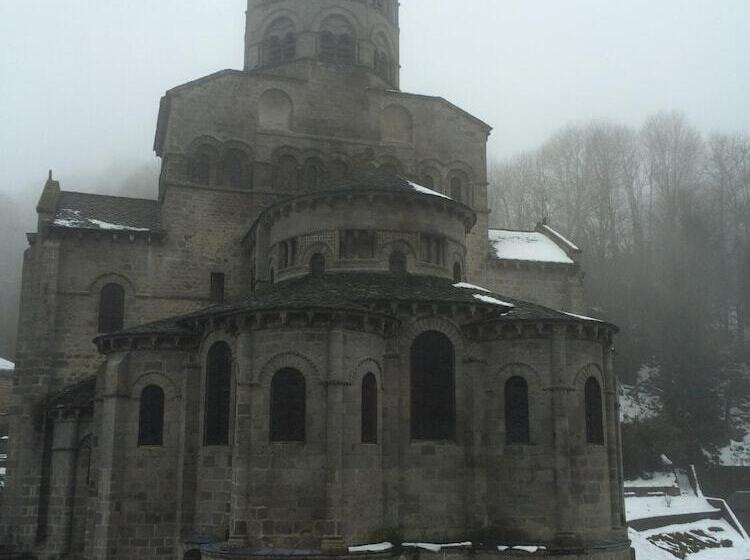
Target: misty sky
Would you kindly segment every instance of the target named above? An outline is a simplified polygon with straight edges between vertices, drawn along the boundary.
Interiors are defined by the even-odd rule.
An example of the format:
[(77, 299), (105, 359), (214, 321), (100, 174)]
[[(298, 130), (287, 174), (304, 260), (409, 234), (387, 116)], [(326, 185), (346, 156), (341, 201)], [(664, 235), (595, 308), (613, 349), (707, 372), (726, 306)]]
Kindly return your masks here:
[[(701, 130), (750, 131), (750, 0), (402, 0), (402, 90), (444, 96), (494, 126), (489, 156), (504, 157), (536, 146), (569, 122), (603, 118), (636, 125), (658, 110), (680, 110)], [(153, 161), (152, 144), (159, 99), (166, 89), (223, 68), (242, 68), (245, 0), (0, 0), (0, 191), (31, 190), (38, 193), (51, 166), (67, 189), (96, 190), (98, 182)]]

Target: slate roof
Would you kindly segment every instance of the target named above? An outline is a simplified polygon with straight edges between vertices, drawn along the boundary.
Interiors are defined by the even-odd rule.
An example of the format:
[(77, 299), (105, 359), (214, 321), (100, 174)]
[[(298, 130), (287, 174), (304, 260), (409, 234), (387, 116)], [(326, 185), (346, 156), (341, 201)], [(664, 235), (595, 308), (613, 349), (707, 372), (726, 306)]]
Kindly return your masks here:
[(92, 230), (143, 232), (155, 232), (160, 231), (159, 209), (157, 200), (140, 199), (65, 191), (61, 191), (57, 203), (57, 208), (52, 225), (56, 227)]
[(90, 377), (80, 382), (68, 387), (48, 398), (48, 408), (87, 408), (93, 405), (95, 395), (96, 377)]
[(400, 276), (388, 273), (370, 272), (352, 272), (348, 273), (330, 273), (320, 277), (307, 276), (278, 283), (260, 290), (255, 294), (243, 300), (221, 305), (215, 305), (193, 313), (102, 336), (134, 336), (143, 335), (188, 336), (198, 334), (188, 326), (194, 318), (230, 316), (239, 313), (281, 310), (291, 311), (314, 310), (332, 310), (373, 313), (377, 311), (379, 305), (388, 305), (392, 303), (441, 304), (470, 304), (489, 312), (488, 317), (505, 321), (520, 321), (556, 320), (570, 322), (594, 322), (605, 324), (595, 319), (573, 315), (524, 301), (495, 294), (477, 287), (458, 287), (450, 280), (436, 277), (416, 275)]

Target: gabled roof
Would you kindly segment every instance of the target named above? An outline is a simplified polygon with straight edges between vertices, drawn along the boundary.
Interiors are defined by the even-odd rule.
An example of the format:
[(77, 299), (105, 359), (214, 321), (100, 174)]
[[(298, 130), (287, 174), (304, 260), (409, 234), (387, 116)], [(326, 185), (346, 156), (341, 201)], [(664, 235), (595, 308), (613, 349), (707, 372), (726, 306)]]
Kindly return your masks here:
[(462, 115), (468, 119), (474, 122), (484, 129), (489, 136), (493, 128), (492, 126), (465, 110), (442, 97), (438, 96), (432, 96), (401, 91), (402, 90), (373, 90), (374, 91), (382, 91), (387, 94), (408, 97), (419, 98), (433, 101), (445, 106), (449, 109)]
[(85, 193), (62, 191), (57, 201), (57, 207), (51, 225), (58, 228), (135, 232), (155, 232), (160, 231), (159, 207), (156, 200), (141, 199)]
[(547, 225), (540, 225), (536, 231), (524, 231), (500, 229), (490, 229), (488, 233), (490, 246), (490, 256), (500, 260), (574, 265), (575, 261), (571, 256), (580, 253), (580, 249)]

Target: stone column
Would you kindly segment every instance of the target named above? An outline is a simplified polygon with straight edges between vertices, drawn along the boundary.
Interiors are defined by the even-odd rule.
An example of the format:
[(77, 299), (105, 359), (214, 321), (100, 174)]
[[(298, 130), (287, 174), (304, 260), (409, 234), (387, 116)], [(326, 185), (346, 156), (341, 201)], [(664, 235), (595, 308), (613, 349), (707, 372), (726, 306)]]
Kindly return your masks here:
[(481, 355), (468, 355), (464, 361), (464, 389), (466, 393), (464, 400), (465, 414), (464, 446), (466, 475), (464, 497), (465, 519), (466, 528), (471, 529), (483, 526), (488, 516), (487, 507), (487, 469), (488, 463), (482, 439), (486, 421), (485, 416), (486, 405), (484, 380), (487, 367), (487, 360)]
[(605, 382), (605, 400), (607, 427), (607, 448), (608, 470), (611, 510), (611, 525), (615, 533), (619, 535), (625, 532), (624, 513), (624, 498), (622, 484), (621, 456), (620, 443), (618, 390), (617, 381), (614, 372), (614, 350), (609, 339), (603, 343), (603, 371)]
[(344, 333), (340, 326), (333, 329), (329, 335), (328, 356), (328, 375), (326, 381), (326, 435), (327, 473), (326, 496), (327, 505), (326, 532), (321, 547), (324, 552), (337, 552), (346, 551), (346, 544), (343, 539), (341, 525), (344, 519), (343, 473), (344, 389), (348, 382), (344, 370)]
[(200, 423), (201, 363), (193, 361), (186, 361), (182, 367), (182, 405), (179, 424), (182, 428), (180, 436), (177, 477), (175, 491), (179, 494), (175, 528), (175, 542), (180, 543), (184, 532), (193, 530), (195, 516), (198, 450), (201, 444), (202, 430)]
[(77, 410), (65, 410), (61, 408), (54, 412), (54, 426), (51, 453), (50, 476), (50, 501), (48, 517), (48, 527), (46, 548), (50, 553), (59, 554), (65, 554), (69, 552), (75, 483), (76, 455), (77, 449), (79, 424)]
[(112, 541), (118, 525), (120, 513), (118, 505), (122, 490), (121, 486), (123, 466), (122, 453), (123, 432), (127, 430), (126, 419), (129, 397), (127, 385), (129, 355), (126, 351), (109, 355), (104, 374), (101, 402), (97, 403), (101, 410), (101, 425), (99, 429), (98, 462), (98, 488), (96, 502), (96, 518), (92, 548), (95, 558), (108, 558), (108, 546)]
[(383, 357), (383, 401), (381, 405), (382, 411), (382, 443), (383, 495), (384, 527), (395, 528), (399, 526), (399, 474), (401, 451), (401, 432), (402, 426), (400, 394), (401, 389), (400, 360), (397, 344), (397, 339), (393, 338), (386, 341), (386, 351)]
[(251, 331), (244, 331), (238, 335), (235, 370), (235, 417), (234, 442), (232, 450), (232, 475), (230, 537), (230, 544), (241, 546), (248, 544), (248, 507), (249, 473), (251, 450), (251, 385), (253, 362), (253, 340)]
[(553, 418), (553, 431), (554, 463), (556, 486), (555, 500), (556, 510), (556, 522), (557, 528), (555, 540), (562, 545), (570, 544), (576, 541), (576, 534), (573, 522), (573, 507), (571, 495), (570, 437), (568, 411), (569, 400), (568, 395), (571, 389), (566, 379), (567, 358), (566, 351), (566, 325), (554, 325), (553, 329), (551, 357), (552, 361), (551, 376), (552, 384), (548, 389), (551, 395), (551, 407)]

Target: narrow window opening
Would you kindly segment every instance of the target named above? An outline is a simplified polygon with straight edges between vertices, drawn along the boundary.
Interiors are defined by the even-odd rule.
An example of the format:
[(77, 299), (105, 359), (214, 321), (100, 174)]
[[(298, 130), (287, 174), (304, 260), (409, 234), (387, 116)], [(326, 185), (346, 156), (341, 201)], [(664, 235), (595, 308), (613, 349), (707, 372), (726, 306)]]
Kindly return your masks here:
[(361, 407), (361, 442), (367, 444), (374, 444), (378, 443), (378, 394), (377, 381), (373, 373), (368, 373), (364, 378), (362, 384)]
[(140, 400), (139, 427), (138, 446), (159, 446), (163, 445), (164, 413), (164, 392), (160, 387), (153, 385), (143, 389)]
[(463, 281), (463, 277), (461, 265), (460, 263), (456, 262), (453, 267), (453, 278), (454, 282), (459, 283)]
[(463, 191), (463, 185), (461, 179), (457, 177), (451, 178), (451, 198), (459, 202), (464, 202)]
[(212, 302), (220, 304), (225, 302), (225, 273), (212, 272), (210, 278), (210, 297)]
[(311, 257), (310, 264), (310, 271), (312, 276), (317, 277), (322, 277), (325, 272), (325, 258), (321, 253), (316, 253)]
[(123, 287), (118, 284), (112, 283), (104, 286), (101, 291), (99, 308), (98, 329), (98, 333), (108, 333), (122, 330), (124, 323), (125, 291)]
[(304, 376), (297, 370), (290, 368), (285, 368), (275, 374), (272, 381), (271, 392), (270, 438), (272, 442), (304, 442), (306, 438), (306, 386)]
[(208, 186), (210, 182), (211, 172), (211, 157), (206, 153), (198, 153), (192, 161), (191, 176), (191, 182), (201, 185)]
[(524, 444), (530, 442), (529, 404), (528, 393), (528, 386), (526, 381), (521, 377), (516, 376), (511, 378), (506, 382), (505, 389), (505, 410), (506, 432), (506, 444)]
[(455, 359), (453, 345), (449, 338), (443, 334), (435, 331), (428, 331), (416, 338), (411, 349), (411, 435), (414, 440), (455, 440), (455, 392), (454, 375)]
[(274, 35), (268, 39), (268, 64), (277, 64), (281, 62), (283, 55), (283, 51), (281, 41), (278, 36)]
[(216, 342), (209, 351), (207, 361), (205, 408), (205, 431), (204, 442), (206, 446), (229, 445), (229, 420), (231, 368), (232, 357), (230, 347), (225, 342)]
[(604, 445), (604, 436), (603, 419), (601, 387), (596, 378), (591, 377), (586, 381), (585, 388), (585, 404), (586, 430), (587, 442), (600, 445)]
[(389, 269), (391, 273), (398, 275), (406, 275), (407, 271), (407, 260), (406, 256), (403, 252), (399, 251), (395, 251), (390, 255), (389, 262)]
[(291, 61), (295, 58), (296, 54), (296, 36), (292, 33), (287, 33), (284, 40), (283, 55), (284, 61)]

